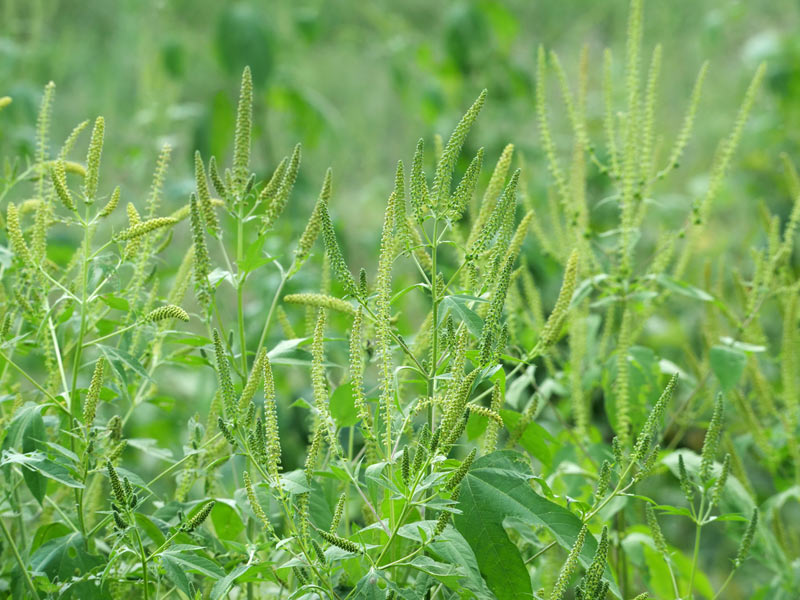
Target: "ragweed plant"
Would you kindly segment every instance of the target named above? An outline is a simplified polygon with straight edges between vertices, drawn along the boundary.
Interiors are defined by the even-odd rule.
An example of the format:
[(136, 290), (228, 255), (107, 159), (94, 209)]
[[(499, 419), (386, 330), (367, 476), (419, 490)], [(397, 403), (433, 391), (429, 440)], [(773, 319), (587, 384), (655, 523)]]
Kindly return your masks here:
[[(791, 339), (796, 326), (791, 262), (798, 210), (794, 205), (785, 224), (766, 212), (767, 247), (756, 250), (752, 277), (737, 276), (739, 298), (727, 292), (725, 270), (732, 267), (721, 258), (716, 272), (695, 260), (744, 132), (766, 69), (760, 64), (745, 92), (729, 134), (722, 139), (710, 164), (705, 188), (686, 203), (684, 217), (670, 229), (671, 216), (662, 206), (698, 118), (708, 67), (701, 65), (680, 126), (669, 136), (659, 124), (658, 105), (662, 50), (657, 44), (643, 70), (642, 2), (634, 0), (630, 9), (621, 92), (615, 84), (615, 67), (610, 50), (603, 55), (601, 107), (591, 107), (589, 54), (586, 48), (581, 55), (577, 88), (573, 88), (557, 54), (541, 48), (538, 53), (536, 114), (542, 149), (550, 176), (544, 202), (531, 196), (526, 203), (538, 212), (532, 228), (541, 250), (554, 262), (566, 265), (571, 252), (578, 255), (578, 281), (569, 303), (566, 343), (555, 348), (539, 365), (547, 372), (531, 378), (551, 402), (562, 440), (577, 448), (569, 454), (573, 468), (588, 469), (605, 487), (612, 465), (631, 453), (636, 456), (643, 439), (633, 434), (662, 410), (658, 394), (667, 375), (681, 373), (680, 400), (673, 410), (662, 413), (667, 427), (647, 442), (660, 445), (649, 466), (666, 465), (677, 473), (678, 461), (695, 457), (690, 432), (708, 424), (698, 473), (682, 466), (681, 480), (691, 507), (678, 509), (657, 503), (667, 514), (685, 514), (695, 523), (695, 545), (687, 555), (666, 546), (651, 508), (646, 515), (652, 533), (643, 557), (651, 573), (650, 588), (659, 597), (716, 597), (726, 592), (754, 539), (759, 495), (749, 480), (744, 462), (751, 451), (782, 459), (783, 477), (793, 478), (798, 469), (795, 435)], [(701, 530), (722, 518), (752, 523), (742, 534), (739, 554), (728, 577), (716, 592), (709, 580), (698, 580), (703, 561)], [(640, 516), (629, 499), (605, 511), (605, 519), (613, 519), (617, 550), (617, 581), (624, 593), (647, 578), (631, 574), (625, 558), (633, 548)], [(697, 335), (685, 335), (675, 349), (652, 347), (654, 327), (677, 302), (699, 303), (702, 319)], [(761, 322), (770, 303), (777, 303), (786, 318), (778, 345), (785, 361), (777, 393), (768, 391), (773, 379), (759, 359), (772, 343)], [(758, 527), (780, 590), (791, 589), (785, 567), (793, 552)], [(571, 148), (559, 147), (552, 129), (550, 85), (554, 80), (565, 119), (573, 131)], [(531, 307), (520, 316), (534, 327), (542, 322), (541, 302), (530, 272), (522, 272), (519, 292)], [(739, 426), (722, 435), (719, 422), (723, 404), (736, 408)], [(612, 432), (614, 461), (606, 463), (602, 441), (610, 432), (594, 418), (599, 408)], [(563, 475), (548, 481), (551, 490), (575, 498), (578, 489)], [(789, 186), (795, 198), (798, 190), (793, 166), (786, 160)], [(776, 531), (785, 531), (779, 508), (770, 518)], [(539, 449), (537, 458), (549, 468), (555, 467), (551, 456)], [(728, 453), (721, 465), (715, 463), (717, 449), (723, 442)], [(765, 419), (780, 432), (780, 441), (766, 433)], [(636, 475), (627, 489), (648, 489)], [(722, 504), (729, 512), (721, 517), (713, 514)], [(605, 138), (604, 146), (593, 141), (598, 133)], [(655, 565), (659, 553), (668, 565)], [(567, 396), (568, 406), (554, 401)]]
[[(691, 140), (707, 70), (702, 66), (679, 129), (667, 138), (657, 118), (662, 49), (657, 45), (642, 79), (642, 2), (631, 1), (622, 93), (616, 92), (612, 54), (603, 56), (602, 119), (591, 119), (588, 52), (583, 52), (577, 93), (555, 53), (538, 52), (536, 117), (547, 171), (522, 160), (511, 143), (496, 154), (473, 146), (473, 127), (489, 94), (481, 92), (447, 138), (421, 139), (387, 178), (387, 196), (374, 260), (350, 256), (336, 223), (344, 213), (329, 169), (311, 199), (305, 197), (299, 144), (267, 172), (254, 157), (257, 99), (249, 69), (242, 76), (230, 159), (193, 153), (193, 190), (167, 211), (170, 146), (157, 154), (150, 191), (140, 202), (106, 180), (103, 118), (79, 124), (57, 149), (50, 138), (56, 86), (44, 88), (31, 158), (6, 163), (0, 193), (5, 241), (0, 260), (0, 360), (2, 593), (15, 598), (443, 598), (658, 598), (793, 597), (800, 544), (791, 525), (798, 493), (797, 292), (792, 259), (800, 202), (795, 202), (785, 224), (764, 209), (765, 243), (730, 281), (722, 258), (718, 270), (693, 264), (755, 102), (764, 69), (759, 68), (709, 168), (707, 188), (687, 205), (684, 224), (652, 234), (659, 199)], [(190, 402), (181, 455), (139, 436), (143, 419), (157, 423), (177, 410), (168, 380), (178, 371)], [(676, 345), (660, 347), (653, 327), (678, 297), (701, 305), (702, 324)], [(566, 152), (551, 125), (548, 73), (553, 73), (574, 140)], [(786, 158), (788, 190), (800, 198), (800, 180)], [(559, 272), (555, 287), (542, 280), (545, 260)], [(709, 554), (710, 542), (732, 548), (726, 560)], [(287, 227), (288, 212), (306, 214), (302, 228)], [(607, 139), (602, 149), (591, 141), (598, 131)]]

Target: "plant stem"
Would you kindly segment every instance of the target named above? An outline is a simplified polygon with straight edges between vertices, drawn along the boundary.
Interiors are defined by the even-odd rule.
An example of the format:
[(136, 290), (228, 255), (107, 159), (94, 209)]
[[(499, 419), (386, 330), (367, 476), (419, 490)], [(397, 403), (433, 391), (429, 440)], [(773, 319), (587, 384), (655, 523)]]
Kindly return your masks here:
[(141, 321), (137, 321), (129, 325), (98, 338), (89, 341), (82, 344), (82, 348), (88, 347), (97, 343), (116, 336), (121, 334), (141, 324)]
[(54, 403), (54, 405), (63, 411), (67, 417), (71, 417), (71, 413), (68, 408), (60, 403), (56, 397), (51, 394), (23, 369), (4, 353), (0, 349), (0, 358), (3, 358), (7, 364), (11, 366), (30, 382), (34, 387)]
[(526, 565), (533, 561), (540, 556), (556, 545), (557, 542), (554, 540), (547, 545), (524, 562)]
[[(415, 478), (412, 486), (408, 494), (407, 501), (404, 505), (400, 515), (396, 522), (387, 542), (375, 562), (378, 565), (390, 546), (393, 540), (400, 528), (411, 504), (417, 488), (424, 474), (426, 474), (431, 463), (432, 457), (429, 453)], [(423, 511), (425, 510), (423, 505)]]
[[(149, 600), (149, 585), (147, 565), (148, 558), (145, 553), (143, 544), (135, 522), (132, 522), (134, 532), (138, 544), (143, 574), (144, 600)], [(132, 518), (130, 514), (128, 518)]]
[(701, 496), (700, 507), (698, 513), (698, 518), (696, 522), (696, 529), (693, 554), (692, 563), (689, 581), (689, 587), (687, 593), (687, 597), (691, 600), (694, 596), (694, 581), (699, 555), (699, 551), (703, 522), (702, 517), (705, 500), (705, 493)]
[[(430, 373), (428, 380), (428, 397), (433, 398), (436, 391), (436, 371), (438, 359), (438, 293), (437, 289), (438, 279), (437, 253), (438, 247), (438, 218), (434, 216), (432, 241), (431, 246), (432, 264), (431, 285), (432, 307), (432, 314), (433, 328)], [(427, 416), (429, 428), (433, 433), (434, 427), (434, 407), (432, 402), (427, 409)]]
[(291, 270), (281, 272), (281, 279), (273, 297), (259, 340), (257, 347), (259, 349), (264, 345), (275, 310), (283, 288), (288, 279), (288, 274)]
[(237, 298), (238, 326), (240, 343), (241, 363), (241, 369), (243, 381), (247, 379), (248, 371), (248, 366), (244, 320), (243, 303), (243, 299), (244, 277), (237, 287)]
[[(84, 338), (86, 331), (86, 320), (88, 273), (90, 238), (90, 229), (88, 225), (84, 225), (84, 236), (83, 245), (84, 255), (81, 267), (81, 293), (80, 322), (78, 339), (73, 360), (72, 381), (70, 399), (70, 412), (73, 418), (77, 420), (79, 404), (77, 390), (77, 382), (82, 352)], [(88, 220), (88, 207), (87, 210), (86, 220)]]
[(244, 285), (247, 277), (247, 273), (241, 271), (241, 266), (244, 256), (243, 248), (244, 244), (244, 227), (242, 210), (243, 204), (241, 200), (239, 203), (237, 223), (237, 253), (236, 257), (237, 273), (237, 317), (240, 341), (241, 363), (242, 378), (246, 381), (248, 373), (248, 364), (244, 321), (243, 300)]
[(712, 600), (717, 600), (718, 596), (719, 597), (730, 582), (738, 569), (734, 568), (729, 574), (721, 586), (717, 591), (712, 598)]
[(2, 518), (0, 518), (0, 528), (7, 540), (25, 580), (26, 584), (35, 600), (39, 600), (38, 594), (26, 566), (13, 539)]
[(68, 386), (64, 369), (61, 352), (56, 333), (51, 317), (48, 316), (48, 327), (50, 331), (58, 366), (60, 376), (65, 393), (69, 393)]

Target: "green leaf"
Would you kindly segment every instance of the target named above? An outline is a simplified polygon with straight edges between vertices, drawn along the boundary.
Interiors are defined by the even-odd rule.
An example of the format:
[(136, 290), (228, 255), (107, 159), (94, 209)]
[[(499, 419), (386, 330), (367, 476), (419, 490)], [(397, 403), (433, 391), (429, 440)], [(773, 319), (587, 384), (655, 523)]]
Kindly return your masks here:
[[(28, 453), (40, 450), (45, 450), (46, 432), (41, 413), (43, 406), (29, 403), (18, 410), (10, 424), (2, 446), (3, 451), (11, 449), (21, 450), (22, 453)], [(31, 493), (41, 506), (46, 490), (47, 481), (37, 470), (28, 468), (22, 472), (25, 483)]]
[(694, 287), (683, 281), (675, 279), (663, 273), (655, 276), (657, 282), (667, 289), (675, 293), (683, 295), (687, 297), (705, 302), (713, 301), (714, 297), (708, 293), (701, 289)]
[(240, 565), (235, 568), (223, 578), (218, 581), (211, 590), (211, 600), (219, 600), (225, 596), (236, 579), (250, 569), (251, 565), (246, 564)]
[(31, 544), (31, 549), (35, 550), (45, 543), (54, 538), (66, 536), (72, 531), (66, 524), (59, 522), (53, 522), (40, 526), (37, 530)]
[(153, 517), (137, 512), (134, 516), (136, 523), (157, 547), (163, 544), (166, 539), (162, 529)]
[[(549, 432), (536, 422), (531, 421), (526, 427), (518, 442), (523, 448), (544, 465), (551, 465), (553, 453), (549, 444), (554, 443), (556, 441)], [(500, 413), (506, 427), (509, 431), (513, 431), (517, 426), (522, 416), (521, 413), (510, 410), (501, 410)]]
[(309, 338), (298, 338), (290, 340), (284, 340), (278, 343), (268, 354), (271, 364), (298, 365), (310, 365), (311, 359), (311, 354), (299, 347), (303, 343), (307, 342)]
[(375, 570), (371, 569), (357, 584), (353, 592), (354, 596), (362, 600), (385, 600), (386, 596), (386, 591), (380, 587), (379, 582), (385, 578)]
[(740, 350), (730, 347), (717, 345), (711, 348), (709, 357), (711, 368), (719, 381), (721, 386), (724, 391), (729, 391), (735, 387), (742, 375), (746, 363), (747, 357), (745, 353)]
[(0, 466), (4, 466), (8, 464), (18, 464), (23, 466), (27, 469), (38, 473), (47, 478), (53, 479), (64, 485), (74, 488), (84, 488), (83, 484), (75, 480), (66, 467), (48, 458), (42, 452), (34, 452), (26, 454), (22, 454), (12, 450), (4, 451)]
[(348, 382), (337, 387), (331, 396), (330, 401), (330, 408), (331, 414), (334, 420), (339, 427), (347, 427), (355, 425), (359, 421), (358, 412), (355, 406), (352, 390), (352, 384)]
[(257, 239), (255, 243), (249, 245), (245, 253), (245, 256), (243, 260), (238, 266), (241, 271), (248, 272), (254, 271), (258, 268), (273, 261), (274, 259), (262, 254), (262, 249), (268, 236), (262, 235)]
[(480, 316), (467, 306), (467, 302), (472, 302), (474, 298), (454, 295), (444, 297), (441, 303), (440, 322), (443, 322), (449, 312), (452, 312), (456, 322), (461, 321), (464, 323), (472, 335), (479, 339), (483, 328), (483, 321)]
[(383, 471), (388, 463), (384, 461), (369, 465), (365, 471), (365, 479), (370, 499), (376, 505), (378, 501), (378, 493), (380, 489), (386, 487), (386, 483), (383, 477)]
[(192, 597), (193, 595), (190, 582), (185, 572), (179, 562), (174, 559), (171, 555), (165, 553), (160, 556), (160, 562), (168, 579), (180, 590), (188, 597)]
[(31, 571), (43, 572), (52, 580), (57, 577), (64, 581), (68, 581), (77, 574), (87, 573), (104, 563), (100, 556), (89, 554), (86, 550), (86, 544), (84, 538), (77, 532), (50, 540), (37, 549), (31, 557), (30, 562)]
[(241, 517), (235, 508), (235, 504), (232, 500), (222, 499), (217, 499), (210, 515), (216, 533), (221, 540), (233, 540), (237, 539), (244, 529), (244, 524)]
[(470, 412), (469, 415), (466, 430), (467, 438), (472, 441), (480, 437), (485, 431), (488, 423), (488, 419), (485, 415), (480, 415), (474, 412)]
[(2, 449), (16, 448), (23, 453), (41, 449), (46, 437), (44, 424), (41, 413), (43, 406), (29, 403), (18, 410), (8, 428), (6, 436), (3, 442)]
[[(361, 600), (384, 600), (387, 596), (387, 590), (395, 591), (396, 597), (406, 600), (421, 600), (421, 596), (412, 589), (405, 586), (401, 588), (396, 585), (381, 571), (372, 568), (369, 572), (360, 579), (352, 593), (352, 597)], [(384, 587), (380, 587), (382, 582)]]
[(430, 575), (451, 589), (459, 589), (459, 581), (462, 577), (461, 570), (457, 566), (436, 561), (426, 556), (417, 556), (408, 565), (417, 570)]
[(127, 300), (113, 294), (106, 294), (99, 297), (108, 307), (128, 313), (131, 311), (130, 306)]
[(766, 351), (767, 347), (763, 345), (752, 344), (735, 340), (732, 337), (724, 336), (719, 339), (723, 344), (745, 352), (762, 353)]
[[(463, 587), (474, 593), (476, 597), (483, 598), (492, 597), (480, 572), (475, 553), (459, 531), (449, 524), (445, 529), (429, 546), (432, 557), (442, 562), (460, 567), (462, 575), (460, 581)], [(397, 531), (400, 536), (418, 543), (422, 543), (433, 538), (433, 532), (437, 522), (433, 520), (428, 520), (405, 524)]]
[(126, 366), (148, 381), (152, 381), (146, 370), (142, 366), (138, 360), (126, 352), (119, 349), (98, 344), (97, 347), (105, 354), (107, 359), (110, 361), (116, 360), (121, 362)]
[(216, 563), (207, 558), (190, 552), (177, 551), (164, 551), (161, 556), (168, 557), (179, 564), (183, 570), (190, 570), (215, 580), (222, 579), (225, 575), (225, 571)]
[(580, 304), (581, 301), (588, 296), (599, 283), (610, 277), (607, 273), (602, 273), (584, 280), (576, 288), (570, 302), (570, 307), (574, 307)]
[[(461, 484), (458, 508), (463, 512), (454, 516), (455, 526), (474, 551), (481, 572), (489, 588), (499, 600), (532, 597), (530, 576), (517, 547), (508, 537), (503, 524), (506, 517), (517, 517), (532, 525), (546, 527), (562, 547), (568, 549), (572, 547), (582, 526), (581, 520), (567, 509), (538, 495), (529, 484), (533, 476), (528, 462), (521, 454), (511, 451), (500, 451), (482, 457), (475, 462)], [(590, 564), (597, 547), (596, 539), (588, 535), (579, 559), (585, 565)], [(619, 595), (616, 585), (609, 576), (612, 593)]]

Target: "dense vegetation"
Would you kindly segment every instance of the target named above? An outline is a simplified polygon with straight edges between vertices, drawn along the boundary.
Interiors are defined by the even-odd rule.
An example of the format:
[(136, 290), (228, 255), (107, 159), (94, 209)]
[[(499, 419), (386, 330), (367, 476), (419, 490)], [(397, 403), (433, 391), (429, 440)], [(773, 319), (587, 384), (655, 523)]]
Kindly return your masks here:
[[(507, 77), (488, 81), (447, 137), (424, 135), (378, 186), (358, 170), (358, 155), (370, 165), (369, 148), (329, 148), (323, 131), (299, 128), (310, 148), (260, 136), (259, 91), (271, 86), (270, 101), (292, 102), (300, 122), (312, 115), (308, 94), (293, 96), (288, 81), (267, 83), (278, 68), (269, 58), (275, 41), (244, 6), (222, 14), (218, 37), (224, 69), (235, 69), (247, 53), (234, 115), (226, 125), (214, 117), (190, 153), (193, 180), (171, 183), (171, 144), (150, 158), (154, 171), (149, 188), (129, 180), (140, 173), (141, 158), (114, 158), (116, 131), (100, 116), (60, 134), (55, 83), (44, 85), (34, 125), (19, 125), (15, 93), (0, 97), (0, 127), (9, 127), (0, 192), (3, 231), (0, 259), (0, 491), (0, 594), (13, 598), (580, 598), (794, 598), (800, 583), (797, 520), (800, 495), (800, 392), (796, 240), (800, 214), (800, 180), (788, 154), (777, 173), (739, 176), (744, 191), (763, 181), (777, 214), (761, 203), (760, 219), (748, 218), (747, 194), (730, 192), (752, 116), (759, 115), (765, 79), (774, 92), (774, 72), (757, 63), (735, 96), (714, 109), (705, 100), (714, 68), (702, 63), (679, 93), (665, 85), (675, 64), (661, 46), (645, 43), (642, 1), (631, 0), (622, 52), (581, 50), (570, 64), (542, 45), (534, 52), (531, 114), (539, 133), (530, 155), (514, 145), (517, 132), (506, 124), (480, 129), (497, 83), (501, 106), (517, 111)], [(445, 42), (456, 72), (479, 84), (476, 44), (504, 53), (480, 35), (482, 13), (509, 29), (513, 13), (494, 3), (474, 3), (449, 16), (459, 24)], [(305, 168), (302, 153), (351, 152), (349, 170)], [(166, 71), (184, 69), (179, 49), (164, 52)], [(9, 7), (6, 23), (45, 7)], [(348, 193), (362, 185), (363, 213)], [(464, 28), (477, 36), (470, 46), (459, 46)], [(706, 174), (687, 184), (683, 172)], [(314, 37), (313, 18), (302, 29)]]

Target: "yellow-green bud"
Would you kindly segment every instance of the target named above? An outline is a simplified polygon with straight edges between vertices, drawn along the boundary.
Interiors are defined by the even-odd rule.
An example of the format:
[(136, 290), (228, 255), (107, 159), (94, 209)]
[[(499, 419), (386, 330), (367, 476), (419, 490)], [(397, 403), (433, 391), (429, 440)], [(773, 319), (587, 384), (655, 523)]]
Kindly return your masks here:
[(57, 195), (66, 208), (71, 211), (75, 211), (76, 207), (75, 203), (67, 184), (65, 166), (63, 161), (57, 160), (51, 169), (50, 174), (53, 185)]
[(346, 551), (359, 554), (362, 552), (361, 548), (355, 543), (349, 540), (323, 530), (319, 530), (318, 533), (325, 541)]
[(334, 534), (339, 525), (344, 512), (345, 503), (346, 499), (346, 494), (342, 493), (339, 497), (334, 513), (330, 528), (330, 533)]
[(203, 506), (203, 508), (190, 519), (183, 527), (184, 531), (191, 532), (201, 525), (208, 517), (216, 502), (212, 500)]
[(117, 206), (119, 202), (120, 196), (120, 188), (118, 185), (114, 190), (108, 202), (102, 210), (98, 214), (99, 217), (104, 218), (110, 215), (114, 211)]
[(7, 207), (6, 224), (7, 232), (12, 251), (23, 265), (29, 268), (33, 268), (34, 264), (30, 252), (26, 243), (21, 229), (17, 207), (14, 203), (10, 202)]
[(98, 183), (99, 179), (99, 170), (103, 146), (104, 128), (104, 121), (103, 117), (98, 117), (95, 122), (91, 137), (86, 161), (87, 165), (86, 175), (84, 179), (84, 193), (87, 204), (93, 202), (97, 194)]
[(256, 516), (268, 532), (272, 532), (272, 526), (264, 510), (257, 499), (253, 485), (248, 472), (244, 470), (243, 475), (243, 479), (247, 495), (251, 508)]
[(300, 293), (298, 294), (289, 294), (284, 297), (284, 302), (292, 304), (297, 304), (322, 308), (330, 309), (352, 315), (356, 315), (356, 310), (350, 303), (335, 297), (323, 294), (311, 293)]
[(444, 490), (451, 491), (457, 488), (466, 475), (477, 453), (477, 449), (473, 448), (469, 454), (464, 460), (457, 470), (453, 472), (453, 473), (447, 481), (444, 487)]
[(127, 500), (125, 492), (121, 482), (111, 460), (107, 460), (106, 465), (107, 470), (113, 495), (117, 502), (121, 506), (126, 506)]
[(97, 361), (84, 404), (83, 411), (83, 423), (87, 428), (91, 427), (95, 419), (96, 413), (103, 381), (103, 373), (105, 361), (101, 356)]
[(166, 305), (153, 310), (146, 315), (143, 320), (147, 322), (156, 322), (168, 319), (178, 319), (187, 322), (190, 320), (188, 313), (180, 307), (175, 305)]
[(723, 416), (723, 398), (721, 393), (717, 395), (713, 412), (704, 441), (701, 454), (700, 478), (702, 482), (706, 482), (710, 478), (712, 465), (718, 448)]
[(225, 351), (218, 330), (213, 330), (213, 337), (218, 378), (223, 398), (223, 404), (227, 415), (230, 419), (236, 416), (236, 406), (234, 402), (234, 388), (230, 374), (230, 367), (227, 355)]
[(118, 233), (115, 237), (118, 241), (127, 241), (139, 238), (157, 229), (171, 226), (177, 223), (177, 220), (171, 217), (157, 217), (134, 225)]

